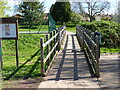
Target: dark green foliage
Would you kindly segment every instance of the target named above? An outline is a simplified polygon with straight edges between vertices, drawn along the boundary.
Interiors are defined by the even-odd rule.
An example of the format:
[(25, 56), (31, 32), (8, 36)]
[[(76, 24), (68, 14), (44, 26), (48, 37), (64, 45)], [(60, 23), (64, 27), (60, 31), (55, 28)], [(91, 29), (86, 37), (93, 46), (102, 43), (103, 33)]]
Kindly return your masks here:
[(72, 12), (71, 15), (71, 22), (76, 24), (80, 22), (82, 18), (82, 16), (78, 13), (76, 13)]
[(51, 6), (50, 11), (50, 13), (55, 20), (57, 22), (61, 22), (62, 25), (65, 21), (66, 22), (70, 21), (71, 17), (71, 9), (69, 1), (67, 2), (57, 2)]
[(95, 21), (91, 22), (83, 22), (78, 25), (80, 25), (87, 28), (92, 31), (94, 32), (97, 31), (101, 33), (102, 35), (102, 39), (101, 37), (102, 41), (101, 45), (105, 47), (116, 47), (117, 46), (118, 48), (120, 41), (120, 29), (119, 28), (120, 24), (116, 23), (117, 22), (103, 21)]
[(100, 51), (102, 53), (115, 53), (120, 52), (119, 50), (120, 48), (101, 48)]
[(44, 7), (43, 3), (37, 2), (22, 2), (19, 6), (18, 11), (22, 14), (22, 18), (20, 19), (20, 23), (23, 24), (29, 25), (28, 26), (30, 29), (34, 26), (32, 25), (37, 25), (41, 23), (43, 20), (43, 15), (44, 17), (43, 13), (44, 11)]

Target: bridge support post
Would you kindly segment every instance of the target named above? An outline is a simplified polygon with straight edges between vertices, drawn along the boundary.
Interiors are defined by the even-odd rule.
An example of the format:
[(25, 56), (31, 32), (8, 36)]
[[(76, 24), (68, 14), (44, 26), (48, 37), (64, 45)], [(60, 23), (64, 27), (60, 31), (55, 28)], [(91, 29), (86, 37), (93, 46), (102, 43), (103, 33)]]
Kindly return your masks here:
[(41, 75), (44, 76), (45, 69), (44, 68), (44, 49), (43, 45), (44, 41), (44, 38), (40, 38), (40, 54), (41, 66)]
[(99, 47), (100, 49), (99, 40), (99, 36), (97, 34), (95, 37), (96, 46), (97, 45), (95, 53), (96, 63), (96, 75), (99, 79), (99, 54), (100, 52)]
[(85, 38), (84, 31), (83, 29), (82, 32), (82, 37), (83, 39), (82, 44), (83, 52), (85, 47), (84, 42)]
[(58, 34), (58, 51), (60, 51), (61, 45), (61, 31), (59, 29)]
[[(54, 38), (54, 44), (53, 42), (54, 46), (56, 42), (56, 38)], [(53, 35), (57, 34), (56, 33), (56, 31), (53, 31)], [(54, 56), (56, 53), (56, 48), (54, 51)]]
[[(93, 31), (91, 34), (91, 37), (94, 42), (95, 40), (95, 35)], [(93, 55), (95, 55), (95, 49), (92, 45), (91, 48)]]
[[(48, 44), (46, 48), (47, 50), (47, 55), (48, 55), (50, 48), (49, 50), (49, 46)], [(47, 34), (46, 36), (46, 41), (50, 40), (49, 39), (49, 36)], [(48, 62), (50, 65), (50, 58), (48, 58)]]

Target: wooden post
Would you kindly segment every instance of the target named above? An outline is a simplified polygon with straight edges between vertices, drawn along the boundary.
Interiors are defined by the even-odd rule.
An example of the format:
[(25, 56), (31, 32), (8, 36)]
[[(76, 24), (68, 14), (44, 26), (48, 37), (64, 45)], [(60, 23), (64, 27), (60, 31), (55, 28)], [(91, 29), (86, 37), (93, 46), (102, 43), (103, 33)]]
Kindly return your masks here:
[[(52, 44), (53, 44), (51, 40), (50, 49), (51, 51), (52, 48)], [(52, 31), (50, 34), (50, 38), (52, 38)]]
[[(50, 46), (50, 50), (52, 50), (53, 45), (53, 41), (51, 41)], [(50, 36), (51, 39), (53, 35), (51, 31)], [(50, 59), (52, 60), (53, 54), (52, 52)]]
[(2, 56), (2, 40), (0, 38), (0, 65), (1, 65), (0, 69), (3, 69), (3, 65)]
[[(46, 46), (47, 50), (47, 56), (49, 52), (49, 45)], [(48, 35), (46, 35), (46, 41), (50, 40), (49, 39)], [(50, 63), (50, 59), (48, 59), (49, 64)]]
[[(56, 42), (56, 38), (54, 38), (54, 46)], [(56, 31), (53, 31), (53, 35), (55, 35)], [(54, 51), (54, 56), (56, 52), (56, 48)]]
[(96, 76), (99, 77), (99, 36), (97, 35), (95, 36), (95, 40), (97, 47), (96, 48), (95, 57), (97, 62), (96, 63)]
[(45, 69), (44, 68), (44, 49), (43, 45), (44, 41), (44, 38), (40, 38), (40, 53), (41, 65), (41, 75), (44, 76)]
[(16, 38), (15, 42), (16, 50), (16, 66), (18, 67), (19, 66), (18, 53), (18, 40)]
[(59, 33), (58, 38), (58, 51), (60, 51), (61, 45), (61, 31), (57, 32)]
[(82, 44), (82, 48), (84, 52), (84, 46), (85, 48), (84, 44), (85, 36), (83, 29), (82, 31), (82, 37), (83, 39)]
[[(47, 50), (47, 55), (49, 52), (49, 45), (46, 46)], [(49, 37), (48, 39), (48, 35), (46, 35), (46, 41), (48, 41)]]
[(78, 37), (78, 33), (77, 32), (78, 28), (76, 24), (76, 37)]
[[(95, 40), (94, 33), (95, 32), (91, 33), (91, 37), (94, 42)], [(95, 54), (95, 47), (92, 46), (91, 49), (94, 56)]]

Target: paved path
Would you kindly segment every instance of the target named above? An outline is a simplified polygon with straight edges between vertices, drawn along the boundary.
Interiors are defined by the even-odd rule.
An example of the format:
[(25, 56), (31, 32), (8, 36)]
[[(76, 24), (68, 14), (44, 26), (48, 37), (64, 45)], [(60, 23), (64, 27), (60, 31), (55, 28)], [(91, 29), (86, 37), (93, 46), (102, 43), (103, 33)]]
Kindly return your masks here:
[(117, 72), (120, 72), (120, 66), (119, 68), (120, 61), (120, 57), (118, 57), (118, 54), (104, 54), (102, 55), (101, 53), (100, 64), (100, 79), (99, 77), (100, 83), (99, 81), (101, 88), (115, 88), (112, 90), (115, 90), (119, 88), (119, 90), (120, 90), (120, 75), (119, 77), (120, 73)]
[(86, 62), (86, 59), (84, 55), (84, 51), (83, 53), (80, 49), (80, 47), (76, 38), (75, 34), (71, 33), (68, 33), (68, 31), (65, 39), (65, 43), (64, 43), (62, 48), (64, 49), (60, 51), (56, 57), (54, 62), (49, 72), (49, 73), (40, 84), (38, 87), (39, 88), (49, 88), (47, 89), (54, 88), (58, 89), (61, 88), (67, 88), (65, 89), (74, 88), (100, 88), (99, 85), (97, 78), (92, 78), (90, 73), (89, 70), (88, 66)]
[(17, 33), (22, 34), (48, 34), (48, 31), (38, 31), (40, 32), (36, 31), (29, 31), (31, 32), (27, 31), (20, 31)]

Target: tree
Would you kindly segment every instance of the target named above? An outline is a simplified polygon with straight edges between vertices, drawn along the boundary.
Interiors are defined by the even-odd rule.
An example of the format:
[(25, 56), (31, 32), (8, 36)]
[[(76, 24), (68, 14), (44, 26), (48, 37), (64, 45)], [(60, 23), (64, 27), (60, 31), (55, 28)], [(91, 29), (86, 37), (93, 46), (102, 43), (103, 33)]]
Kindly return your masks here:
[(18, 12), (22, 14), (22, 17), (21, 21), (23, 25), (23, 23), (29, 25), (29, 29), (30, 29), (34, 26), (33, 25), (41, 24), (40, 23), (43, 19), (44, 6), (43, 3), (37, 2), (23, 2), (19, 5), (18, 10)]
[(7, 5), (7, 1), (5, 0), (1, 0), (0, 3), (0, 17), (6, 16), (5, 15), (5, 10), (8, 10), (9, 8)]
[(71, 5), (73, 5), (73, 11), (77, 11), (76, 10), (80, 12), (81, 14), (86, 15), (89, 17), (91, 22), (94, 20), (95, 20), (95, 16), (98, 14), (101, 14), (99, 13), (106, 11), (107, 9), (108, 11), (110, 7), (110, 3), (109, 2), (105, 2), (99, 1), (90, 0), (86, 2), (75, 2)]
[(80, 22), (83, 17), (78, 13), (76, 13), (72, 12), (71, 17), (71, 22), (72, 22), (76, 24)]
[(71, 15), (71, 9), (70, 2), (67, 0), (65, 1), (67, 2), (54, 2), (56, 3), (52, 5), (50, 9), (50, 13), (53, 18), (54, 18), (56, 22), (61, 22), (62, 25), (65, 21), (66, 22), (70, 21)]

